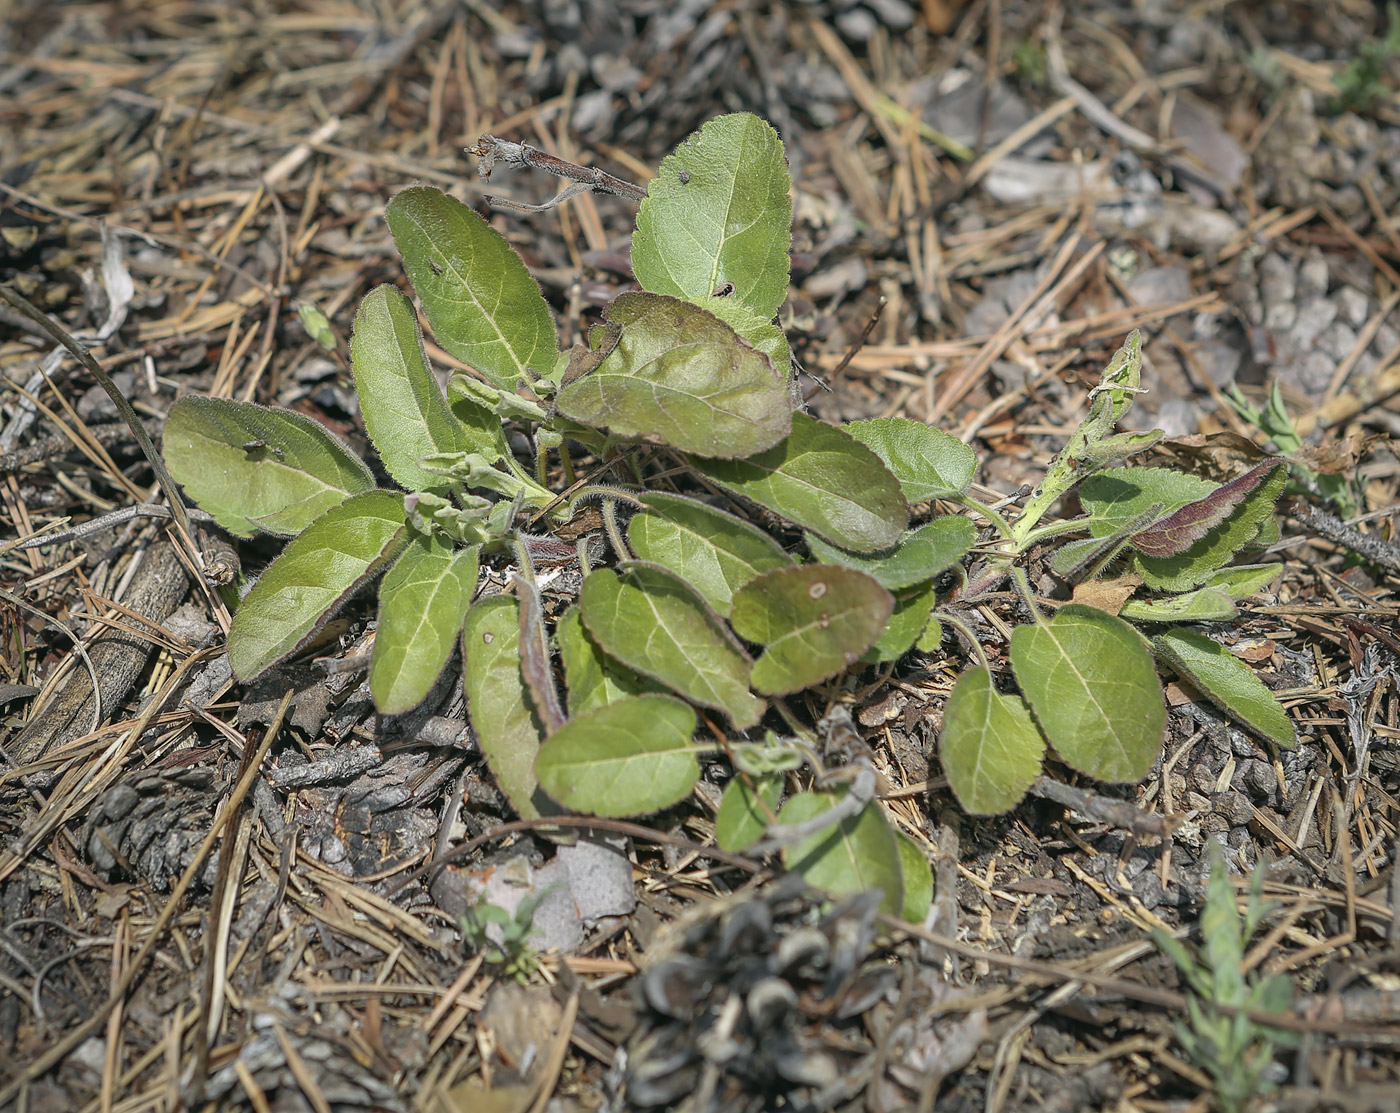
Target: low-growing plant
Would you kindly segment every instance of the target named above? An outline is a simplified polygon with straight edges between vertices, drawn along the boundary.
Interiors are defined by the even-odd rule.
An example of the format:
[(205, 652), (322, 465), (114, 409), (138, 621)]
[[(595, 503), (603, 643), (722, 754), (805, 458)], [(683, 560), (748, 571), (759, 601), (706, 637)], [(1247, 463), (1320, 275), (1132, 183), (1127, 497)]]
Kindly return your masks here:
[[(792, 406), (790, 347), (775, 318), (789, 285), (790, 185), (781, 140), (762, 119), (738, 113), (711, 120), (664, 161), (639, 208), (631, 258), (640, 291), (620, 293), (582, 344), (560, 353), (552, 312), (518, 254), (472, 210), (432, 187), (410, 186), (388, 202), (387, 221), (436, 342), (463, 365), (443, 393), (430, 369), (412, 302), (392, 285), (370, 291), (356, 315), (350, 356), (366, 428), (395, 491), (317, 422), (288, 411), (214, 398), (184, 397), (170, 410), (165, 457), (194, 500), (237, 536), (266, 532), (292, 538), (237, 607), (228, 643), (235, 675), (249, 681), (312, 643), (333, 610), (382, 572), (369, 686), (381, 712), (405, 712), (424, 698), (461, 640), (468, 712), (485, 759), (518, 813), (534, 818), (564, 809), (613, 817), (657, 812), (688, 796), (706, 753), (726, 756), (737, 769), (718, 810), (717, 839), (726, 849), (781, 849), (789, 866), (836, 892), (881, 887), (887, 910), (918, 920), (927, 908), (932, 883), (924, 855), (885, 819), (870, 771), (843, 779), (823, 766), (812, 715), (793, 699), (851, 670), (941, 648), (945, 622), (963, 634), (981, 662), (960, 676), (948, 701), (940, 746), (955, 795), (975, 814), (1012, 809), (1040, 771), (1047, 746), (1068, 766), (1107, 782), (1141, 779), (1161, 751), (1166, 713), (1156, 665), (1163, 662), (1259, 736), (1286, 747), (1295, 739), (1286, 713), (1247, 667), (1206, 635), (1178, 624), (1223, 621), (1275, 574), (1275, 566), (1225, 567), (1240, 552), (1275, 535), (1271, 511), (1286, 469), (1271, 458), (1223, 485), (1170, 469), (1120, 467), (1162, 434), (1116, 431), (1140, 389), (1140, 337), (1130, 335), (1089, 396), (1088, 414), (1020, 510), (983, 505), (968, 494), (978, 465), (972, 449), (947, 433), (901, 417), (829, 425)], [(1024, 566), (1048, 545), (1054, 572), (1072, 583), (1113, 573), (1137, 575), (1145, 587), (1116, 614), (1073, 602), (1046, 618)], [(1010, 636), (1010, 677), (994, 667), (970, 624), (973, 609), (1009, 578), (1024, 600), (1025, 621)], [(577, 560), (585, 575), (577, 601), (549, 625), (534, 567)], [(550, 534), (584, 503), (599, 503), (612, 558)], [(508, 566), (510, 591), (477, 597), (482, 562)], [(1069, 522), (1046, 519), (1074, 487), (1088, 514)], [(803, 762), (815, 770), (810, 789), (782, 797)], [(532, 451), (518, 460), (507, 432), (525, 436)]]
[[(459, 920), (463, 943), (468, 951), (481, 954), (484, 962), (494, 967), (500, 976), (512, 978), (520, 984), (527, 984), (540, 967), (539, 956), (529, 940), (533, 930), (533, 919), (536, 909), (555, 886), (551, 886), (540, 892), (523, 897), (513, 912), (484, 900), (468, 907)], [(500, 936), (499, 945), (493, 940), (490, 931), (494, 925)]]
[(1295, 1046), (1294, 1034), (1256, 1022), (1246, 1010), (1281, 1015), (1288, 1012), (1293, 987), (1285, 974), (1247, 978), (1241, 970), (1247, 947), (1265, 915), (1275, 906), (1262, 900), (1264, 867), (1254, 869), (1245, 915), (1241, 918), (1236, 907), (1234, 890), (1218, 843), (1210, 839), (1211, 873), (1200, 925), (1203, 946), (1196, 958), (1173, 936), (1159, 928), (1152, 930), (1156, 945), (1176, 964), (1189, 985), (1188, 1018), (1176, 1022), (1177, 1039), (1192, 1061), (1214, 1080), (1216, 1100), (1224, 1113), (1238, 1113), (1249, 1100), (1269, 1087), (1265, 1075), (1277, 1048)]

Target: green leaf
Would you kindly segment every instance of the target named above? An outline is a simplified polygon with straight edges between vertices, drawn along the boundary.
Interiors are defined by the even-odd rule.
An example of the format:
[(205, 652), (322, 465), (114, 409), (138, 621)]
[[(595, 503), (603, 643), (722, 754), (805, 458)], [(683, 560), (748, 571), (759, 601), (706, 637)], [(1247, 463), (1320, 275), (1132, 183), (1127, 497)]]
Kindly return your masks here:
[(977, 457), (970, 447), (951, 435), (926, 424), (905, 418), (881, 418), (847, 423), (844, 427), (849, 434), (869, 447), (877, 454), (901, 483), (905, 497), (911, 505), (937, 498), (951, 498), (963, 494), (971, 484), (977, 469)]
[(785, 777), (774, 775), (754, 778), (752, 786), (746, 777), (735, 775), (726, 786), (715, 819), (715, 836), (717, 845), (727, 852), (740, 852), (761, 839), (771, 821), (770, 816), (775, 816), (784, 791)]
[(832, 544), (856, 552), (871, 552), (890, 548), (898, 542), (907, 526), (908, 508), (899, 483), (875, 453), (842, 430), (800, 413), (792, 414), (792, 434), (774, 448), (742, 460), (694, 459), (690, 461), (701, 473), (733, 493), (757, 503), (816, 534)]
[(476, 547), (457, 549), (439, 535), (416, 534), (381, 582), (379, 614), (370, 673), (370, 684), (376, 707), (383, 714), (397, 714), (410, 710), (425, 698), (445, 666), (456, 642), (476, 587), (479, 554)]
[(1279, 564), (1264, 564), (1260, 565), (1243, 565), (1221, 569), (1212, 574), (1205, 584), (1207, 588), (1222, 590), (1236, 601), (1244, 601), (1276, 580), (1282, 569)]
[(1219, 589), (1206, 587), (1180, 595), (1153, 600), (1130, 599), (1125, 601), (1119, 613), (1122, 618), (1140, 622), (1186, 622), (1223, 621), (1238, 617), (1238, 608), (1228, 593)]
[(1203, 584), (1241, 549), (1255, 541), (1265, 531), (1276, 531), (1277, 524), (1272, 515), (1274, 505), (1287, 480), (1287, 467), (1279, 466), (1258, 486), (1243, 499), (1230, 517), (1180, 555), (1161, 558), (1138, 554), (1133, 564), (1149, 587), (1172, 592), (1185, 591)]
[(1209, 494), (1216, 488), (1209, 480), (1171, 469), (1142, 467), (1117, 469), (1087, 477), (1079, 487), (1079, 498), (1090, 519), (1087, 526), (1095, 537), (1106, 537), (1135, 522), (1156, 506), (1160, 517)]
[(789, 383), (791, 374), (791, 349), (784, 332), (772, 319), (762, 316), (734, 297), (713, 296), (700, 303), (702, 307), (727, 324), (743, 339), (768, 357), (785, 384)]
[(609, 430), (615, 435), (662, 443), (705, 456), (729, 458), (752, 455), (779, 444), (791, 430), (792, 413), (785, 378), (776, 371), (770, 358), (740, 338), (729, 325), (700, 307), (678, 299), (650, 293), (624, 293), (605, 311), (611, 326), (621, 329), (615, 346), (596, 368), (562, 387), (555, 400), (560, 413), (572, 419)]
[[(1176, 521), (1177, 512), (1182, 511), (1180, 534), (1190, 528), (1185, 518), (1208, 512), (1215, 506), (1229, 506), (1229, 517), (1215, 525), (1179, 555), (1159, 557), (1138, 553), (1133, 564), (1150, 588), (1181, 593), (1209, 582), (1215, 571), (1270, 524), (1272, 508), (1286, 480), (1286, 468), (1276, 464), (1241, 498), (1233, 498), (1229, 492), (1219, 503), (1214, 501), (1225, 488), (1200, 478), (1169, 469), (1149, 468), (1120, 469), (1087, 478), (1080, 488), (1081, 501), (1091, 517), (1089, 527), (1094, 536), (1104, 536), (1148, 511), (1154, 504), (1163, 507), (1158, 523)], [(1130, 543), (1137, 545), (1139, 537), (1147, 536), (1149, 545), (1156, 544), (1150, 527), (1135, 534)]]
[(532, 819), (556, 811), (538, 790), (534, 764), (544, 730), (535, 713), (521, 673), (518, 600), (513, 596), (498, 595), (480, 599), (467, 613), (463, 634), (464, 692), (471, 723), (480, 750), (502, 791), (521, 818)]
[(514, 390), (517, 380), (543, 377), (553, 369), (559, 346), (553, 318), (536, 282), (508, 243), (471, 209), (433, 187), (413, 186), (398, 193), (388, 204), (385, 217), (438, 344), (462, 362), (477, 369), (504, 389)]
[(621, 575), (606, 569), (595, 570), (585, 579), (578, 602), (585, 627), (604, 651), (638, 672), (654, 678), (701, 706), (724, 711), (741, 731), (759, 723), (766, 705), (749, 691), (750, 660), (686, 582), (660, 566), (641, 562), (630, 562), (619, 567)]
[(971, 814), (991, 815), (1007, 811), (1018, 804), (1041, 771), (1045, 742), (1024, 702), (1017, 696), (997, 693), (987, 669), (979, 667), (964, 672), (957, 681), (945, 707), (940, 744), (943, 766), (953, 792), (964, 809)]
[(1255, 734), (1284, 748), (1292, 749), (1297, 743), (1296, 730), (1286, 711), (1273, 694), (1246, 664), (1218, 643), (1202, 634), (1187, 630), (1171, 630), (1153, 639), (1153, 649), (1174, 671), (1225, 711), (1230, 717)]
[(916, 641), (915, 646), (920, 652), (932, 654), (940, 650), (943, 633), (941, 621), (932, 618)]
[(775, 569), (754, 579), (734, 594), (730, 623), (739, 636), (767, 647), (753, 667), (750, 682), (756, 691), (778, 696), (807, 688), (854, 664), (878, 637), (893, 611), (894, 597), (864, 572), (824, 564)]
[(1177, 509), (1149, 527), (1133, 535), (1130, 543), (1146, 557), (1165, 558), (1180, 556), (1235, 513), (1248, 495), (1284, 466), (1282, 459), (1274, 458), (1263, 462), (1240, 476), (1216, 488), (1207, 495)]
[[(878, 805), (870, 802), (859, 812), (783, 850), (784, 863), (788, 869), (801, 875), (811, 885), (837, 896), (847, 896), (875, 889), (883, 893), (882, 910), (897, 916), (904, 910), (902, 859), (892, 831)], [(801, 793), (788, 800), (779, 814), (779, 822), (788, 826), (802, 823), (826, 811), (836, 803), (838, 796), (828, 793)]]
[(319, 423), (297, 412), (219, 398), (187, 396), (172, 404), (164, 432), (163, 451), (167, 465), (192, 499), (225, 529), (239, 537), (250, 537), (259, 530), (284, 536), (297, 534), (328, 510), (353, 495), (372, 490), (375, 480), (366, 465), (340, 440)]
[(929, 581), (950, 567), (971, 549), (976, 537), (976, 528), (970, 518), (955, 515), (944, 515), (933, 519), (906, 533), (888, 553), (868, 555), (852, 553), (828, 544), (810, 532), (805, 537), (811, 554), (817, 561), (856, 569), (865, 572), (886, 588), (895, 591)]
[(789, 178), (782, 144), (774, 128), (753, 114), (739, 113), (712, 119), (664, 159), (639, 208), (631, 255), (634, 273), (644, 289), (700, 303), (731, 285), (734, 297), (763, 317), (773, 318), (785, 298), (788, 284), (792, 213)]
[(454, 420), (424, 354), (421, 334), (412, 304), (395, 288), (384, 284), (365, 296), (356, 317), (350, 350), (356, 388), (366, 429), (391, 477), (409, 491), (446, 491), (445, 478), (427, 472), (418, 466), (418, 459), (439, 452), (465, 451), (469, 446), (459, 423)]
[(566, 722), (542, 744), (534, 765), (542, 790), (565, 807), (589, 814), (618, 817), (656, 812), (684, 799), (700, 776), (693, 736), (698, 718), (690, 706), (670, 696), (650, 694), (633, 697), (590, 709)]
[(329, 510), (298, 535), (268, 567), (236, 610), (227, 641), (232, 672), (241, 680), (249, 681), (310, 643), (329, 616), (372, 576), (396, 558), (407, 543), (402, 493), (374, 490), (354, 496)]
[(1147, 774), (1161, 750), (1166, 713), (1152, 658), (1142, 637), (1126, 622), (1091, 607), (1073, 604), (1062, 607), (1051, 620), (1017, 627), (1012, 636), (1010, 656), (1016, 679), (1050, 743), (1068, 764), (1092, 777), (1109, 782), (1134, 782)]
[(487, 396), (497, 394), (495, 390), (459, 372), (449, 379), (447, 393), (449, 409), (461, 428), (461, 435), (465, 441), (467, 451), (477, 453), (493, 463), (506, 459), (510, 454), (501, 415), (486, 401)]
[(734, 591), (762, 572), (794, 564), (793, 559), (767, 534), (739, 518), (695, 500), (658, 492), (647, 492), (640, 497), (647, 510), (632, 517), (628, 525), (628, 540), (639, 558), (668, 567), (695, 588), (719, 615), (728, 618)]
[[(931, 583), (920, 588), (896, 596), (895, 607), (888, 622), (876, 641), (861, 658), (865, 663), (884, 663), (898, 659), (912, 648), (929, 625), (930, 617), (938, 595)], [(938, 633), (941, 639), (941, 626)]]
[(903, 907), (899, 915), (906, 923), (923, 924), (932, 902), (933, 882), (931, 866), (923, 850), (909, 837), (897, 829), (892, 829), (900, 864), (903, 893)]
[(626, 668), (617, 660), (606, 655), (583, 626), (577, 605), (568, 608), (556, 624), (555, 638), (564, 670), (569, 699), (569, 714), (575, 716), (586, 710), (656, 689), (656, 684)]

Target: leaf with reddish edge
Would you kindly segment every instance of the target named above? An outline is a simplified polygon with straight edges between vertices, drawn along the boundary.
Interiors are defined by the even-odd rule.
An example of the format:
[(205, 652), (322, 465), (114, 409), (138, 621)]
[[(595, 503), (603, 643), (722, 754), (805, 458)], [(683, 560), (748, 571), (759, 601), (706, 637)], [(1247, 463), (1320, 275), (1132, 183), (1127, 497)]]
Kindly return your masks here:
[(1273, 470), (1286, 464), (1281, 457), (1271, 457), (1207, 495), (1177, 509), (1148, 528), (1133, 535), (1130, 543), (1140, 552), (1151, 557), (1165, 558), (1182, 554), (1209, 532), (1229, 518), (1244, 499), (1271, 475)]

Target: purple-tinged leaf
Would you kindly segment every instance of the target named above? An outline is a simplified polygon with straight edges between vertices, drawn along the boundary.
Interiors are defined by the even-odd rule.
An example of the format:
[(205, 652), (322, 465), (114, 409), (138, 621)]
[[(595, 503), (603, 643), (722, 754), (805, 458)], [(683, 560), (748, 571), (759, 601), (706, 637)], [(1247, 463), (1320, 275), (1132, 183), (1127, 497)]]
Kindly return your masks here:
[(1132, 545), (1140, 552), (1151, 557), (1165, 558), (1180, 555), (1230, 517), (1243, 500), (1272, 474), (1275, 469), (1284, 465), (1282, 458), (1272, 457), (1206, 495), (1177, 509), (1147, 529), (1132, 535)]

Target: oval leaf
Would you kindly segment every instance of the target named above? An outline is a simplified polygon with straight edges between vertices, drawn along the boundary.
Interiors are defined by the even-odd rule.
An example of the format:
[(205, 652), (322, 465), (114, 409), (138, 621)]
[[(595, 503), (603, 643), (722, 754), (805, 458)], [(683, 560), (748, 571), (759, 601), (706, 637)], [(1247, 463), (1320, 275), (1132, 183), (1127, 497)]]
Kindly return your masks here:
[(284, 536), (298, 534), (322, 514), (351, 496), (374, 489), (374, 478), (364, 463), (342, 442), (319, 423), (297, 412), (219, 398), (186, 396), (171, 406), (163, 438), (163, 455), (172, 473), (201, 508), (213, 515), (220, 526), (239, 537), (251, 537), (259, 530)]
[(575, 811), (612, 817), (622, 817), (659, 811), (685, 798), (699, 777), (699, 765), (692, 737), (698, 720), (693, 709), (680, 700), (665, 695), (642, 695), (594, 708), (569, 720), (547, 739), (536, 756), (535, 769), (541, 788), (553, 799)]
[(469, 447), (460, 424), (452, 417), (441, 390), (428, 365), (415, 312), (408, 299), (393, 286), (383, 285), (370, 292), (363, 300), (356, 317), (351, 344), (352, 366), (365, 427), (389, 474), (408, 491), (445, 491), (446, 479), (419, 468), (417, 460), (430, 454), (464, 451)]
[(639, 208), (631, 255), (634, 273), (644, 289), (700, 302), (732, 285), (734, 297), (763, 317), (774, 317), (785, 298), (788, 284), (792, 213), (790, 183), (782, 144), (774, 128), (753, 114), (740, 113), (713, 118), (664, 159)]
[(556, 623), (555, 639), (564, 671), (569, 700), (569, 713), (573, 717), (589, 709), (657, 689), (655, 683), (625, 668), (619, 661), (606, 655), (584, 628), (578, 606), (571, 606)]
[(1234, 720), (1255, 734), (1284, 748), (1292, 749), (1297, 743), (1296, 730), (1284, 707), (1246, 664), (1214, 640), (1194, 631), (1172, 630), (1153, 639), (1153, 649), (1174, 671), (1225, 711)]
[(891, 551), (883, 554), (867, 555), (852, 553), (828, 544), (809, 532), (806, 538), (812, 556), (820, 562), (858, 569), (869, 575), (886, 588), (895, 591), (929, 581), (950, 567), (971, 549), (976, 537), (976, 528), (970, 518), (954, 515), (945, 515), (931, 520), (905, 534)]
[(467, 613), (463, 634), (464, 692), (471, 723), (480, 750), (502, 791), (522, 818), (531, 819), (556, 811), (538, 790), (534, 766), (544, 729), (535, 714), (520, 670), (518, 603), (514, 596), (498, 595), (479, 600)]
[(887, 623), (894, 607), (893, 596), (865, 573), (830, 565), (810, 565), (773, 570), (756, 578), (735, 593), (731, 615), (732, 628), (742, 637), (767, 647), (752, 669), (751, 684), (756, 691), (774, 695), (788, 694), (812, 686), (855, 663), (873, 645)]
[(628, 525), (628, 540), (639, 558), (668, 567), (697, 590), (719, 615), (728, 618), (734, 591), (761, 573), (794, 564), (793, 559), (767, 534), (733, 515), (688, 498), (650, 491), (640, 497), (647, 510), (632, 517)]
[(299, 534), (269, 566), (238, 607), (228, 637), (229, 658), (234, 673), (240, 680), (249, 681), (308, 644), (329, 616), (375, 573), (396, 558), (407, 543), (402, 493), (376, 490), (354, 496), (329, 510)]
[(973, 814), (989, 815), (1006, 812), (1018, 804), (1041, 771), (1045, 742), (1023, 700), (996, 692), (986, 668), (973, 668), (961, 674), (945, 707), (940, 746), (943, 765), (953, 791), (963, 808)]
[(755, 777), (751, 784), (749, 778), (735, 775), (725, 788), (715, 819), (715, 836), (717, 845), (727, 852), (739, 852), (751, 846), (761, 838), (777, 813), (777, 809), (783, 795), (785, 778), (780, 775)]
[[(870, 803), (859, 812), (784, 849), (783, 858), (787, 869), (799, 874), (811, 885), (837, 896), (849, 896), (875, 889), (883, 893), (881, 908), (892, 915), (900, 914), (904, 907), (901, 857), (894, 836), (878, 805)], [(801, 793), (788, 800), (779, 814), (779, 822), (785, 825), (795, 825), (812, 819), (831, 808), (839, 797), (828, 793)]]
[(1152, 658), (1141, 636), (1128, 623), (1089, 606), (1069, 603), (1050, 620), (1019, 627), (1013, 632), (1010, 655), (1015, 676), (1048, 740), (1068, 764), (1092, 777), (1109, 782), (1133, 782), (1145, 776), (1161, 751), (1166, 711)]
[(907, 501), (913, 504), (936, 498), (951, 498), (963, 494), (970, 485), (976, 472), (977, 458), (972, 449), (957, 438), (926, 424), (904, 418), (881, 418), (847, 423), (845, 428), (851, 435), (872, 449), (884, 462), (901, 484)]
[(766, 705), (749, 691), (750, 660), (686, 583), (662, 567), (637, 561), (621, 566), (622, 576), (605, 569), (595, 570), (585, 580), (578, 600), (584, 624), (602, 649), (632, 669), (660, 681), (699, 705), (724, 711), (741, 731), (759, 723)]
[(900, 539), (908, 522), (908, 506), (898, 482), (876, 454), (842, 430), (800, 413), (792, 413), (792, 432), (783, 442), (765, 452), (742, 460), (692, 459), (691, 463), (704, 475), (734, 493), (767, 508), (843, 549), (864, 553), (892, 548)]
[(425, 698), (447, 663), (456, 642), (477, 584), (478, 548), (456, 549), (440, 535), (416, 534), (380, 584), (380, 605), (370, 673), (370, 685), (376, 708), (384, 714), (397, 714), (410, 710)]
[(761, 316), (737, 298), (730, 296), (717, 296), (704, 299), (701, 306), (727, 324), (743, 339), (759, 351), (768, 356), (781, 380), (790, 386), (791, 368), (791, 349), (783, 330), (769, 317)]
[(687, 452), (726, 458), (751, 455), (776, 445), (790, 432), (792, 412), (785, 381), (768, 357), (740, 338), (731, 327), (704, 309), (677, 299), (649, 293), (624, 293), (605, 312), (611, 325), (621, 330), (615, 346), (596, 368), (564, 386), (555, 399), (560, 413), (575, 420), (610, 430), (615, 435), (663, 442)]
[(931, 613), (938, 597), (933, 585), (928, 585), (896, 597), (895, 607), (888, 622), (876, 641), (862, 657), (862, 661), (868, 663), (883, 663), (899, 659), (915, 645), (929, 625)]
[(501, 387), (513, 390), (519, 377), (531, 381), (552, 371), (559, 350), (554, 320), (537, 284), (508, 243), (471, 209), (433, 187), (413, 186), (398, 193), (387, 205), (386, 220), (438, 344), (463, 363), (477, 369)]

